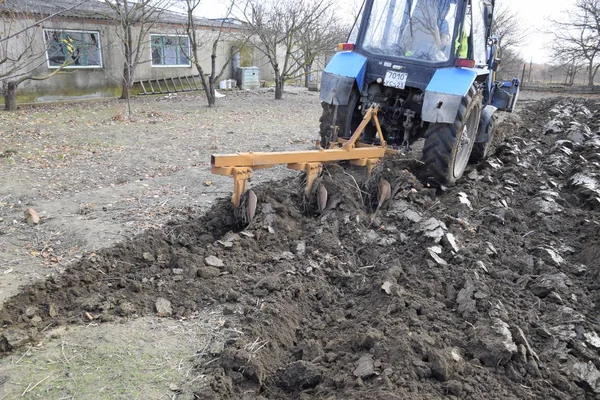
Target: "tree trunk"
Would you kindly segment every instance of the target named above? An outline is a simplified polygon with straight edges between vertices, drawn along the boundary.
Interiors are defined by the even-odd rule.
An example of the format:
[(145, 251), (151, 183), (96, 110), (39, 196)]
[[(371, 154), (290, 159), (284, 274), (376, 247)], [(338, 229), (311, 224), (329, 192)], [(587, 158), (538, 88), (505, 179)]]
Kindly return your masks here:
[(130, 94), (130, 89), (128, 84), (124, 78), (122, 85), (122, 93), (120, 99), (122, 99), (124, 100), (129, 98)]
[(578, 67), (577, 69), (574, 63), (569, 67), (568, 72), (568, 86), (570, 87), (574, 85), (575, 80), (577, 73)]
[(131, 118), (132, 116), (131, 96), (130, 88), (128, 87), (127, 87), (127, 97), (126, 97), (128, 113), (128, 117)]
[(215, 82), (216, 64), (216, 44), (217, 44), (216, 40), (213, 44), (213, 52), (211, 55), (211, 74), (209, 80), (209, 92), (207, 92), (207, 99), (209, 107), (214, 107), (216, 104)]
[(305, 69), (304, 67), (305, 73), (305, 87), (308, 88), (309, 88), (310, 83), (311, 67), (310, 65), (305, 65)]
[(17, 89), (17, 83), (14, 81), (8, 81), (6, 84), (5, 93), (4, 91), (5, 110), (10, 111), (17, 111), (17, 99), (16, 95)]
[(564, 85), (566, 86), (570, 86), (572, 85), (573, 77), (572, 79), (573, 74), (574, 66), (570, 65), (567, 65), (566, 70), (566, 75)]
[(215, 86), (214, 79), (212, 76), (209, 81), (209, 91), (207, 91), (206, 95), (209, 107), (214, 107), (216, 104), (216, 99)]
[(275, 99), (278, 100), (284, 99), (283, 98), (284, 80), (280, 73), (278, 69), (275, 69)]
[[(132, 73), (133, 65), (132, 67), (133, 53), (133, 36), (131, 22), (132, 21), (126, 20), (122, 23), (124, 24), (123, 29), (125, 37), (123, 38), (124, 50), (123, 85), (121, 99), (127, 100), (128, 104), (128, 116), (131, 117), (130, 91), (132, 87)], [(125, 16), (129, 17), (129, 5), (128, 0), (122, 2)]]
[(275, 99), (277, 100), (281, 100), (283, 99), (283, 95), (284, 83), (282, 79), (280, 77), (275, 83)]
[(122, 90), (121, 99), (127, 99), (129, 98), (132, 80), (131, 79), (131, 60), (132, 55), (129, 53), (131, 48), (128, 43), (124, 46), (126, 51), (124, 63), (123, 70)]
[(128, 117), (130, 118), (132, 117), (131, 100), (131, 81), (130, 77), (131, 75), (131, 71), (127, 63), (124, 68), (124, 78), (122, 84), (122, 92), (121, 99), (127, 100)]
[(201, 81), (201, 85), (205, 93), (209, 107), (213, 107), (215, 104), (215, 99), (214, 84), (209, 76), (208, 81), (201, 66), (199, 64), (195, 64)]
[(599, 69), (600, 69), (600, 64), (598, 64), (594, 67), (593, 72), (593, 73), (591, 77), (591, 84), (590, 86), (593, 90), (595, 78)]

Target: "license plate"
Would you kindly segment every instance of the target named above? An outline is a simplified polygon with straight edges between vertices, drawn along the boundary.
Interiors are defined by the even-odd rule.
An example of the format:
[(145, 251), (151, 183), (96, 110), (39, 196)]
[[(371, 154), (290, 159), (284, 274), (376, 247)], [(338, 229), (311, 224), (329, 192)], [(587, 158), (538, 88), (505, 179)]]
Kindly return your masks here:
[(404, 90), (408, 75), (407, 73), (388, 70), (386, 73), (384, 80), (384, 86), (392, 87)]

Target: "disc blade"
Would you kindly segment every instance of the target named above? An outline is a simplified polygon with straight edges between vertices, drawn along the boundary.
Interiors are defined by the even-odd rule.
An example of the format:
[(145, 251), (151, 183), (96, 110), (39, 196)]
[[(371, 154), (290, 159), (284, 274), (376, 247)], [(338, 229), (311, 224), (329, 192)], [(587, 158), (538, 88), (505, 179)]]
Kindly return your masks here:
[(328, 192), (324, 185), (321, 183), (318, 188), (317, 193), (317, 203), (320, 214), (324, 211), (327, 205)]
[(248, 222), (252, 221), (254, 217), (256, 212), (257, 202), (257, 197), (254, 191), (253, 190), (249, 190), (247, 194), (247, 204), (246, 206), (247, 210)]
[(386, 180), (382, 178), (379, 183), (378, 192), (378, 208), (380, 208), (383, 204), (383, 203), (391, 198), (391, 187), (390, 183)]

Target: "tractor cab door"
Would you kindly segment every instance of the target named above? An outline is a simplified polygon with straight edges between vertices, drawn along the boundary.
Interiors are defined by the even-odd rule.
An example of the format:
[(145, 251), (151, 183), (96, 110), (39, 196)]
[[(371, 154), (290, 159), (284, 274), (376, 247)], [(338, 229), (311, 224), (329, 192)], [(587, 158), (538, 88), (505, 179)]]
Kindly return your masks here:
[(488, 9), (487, 0), (470, 0), (467, 5), (464, 18), (459, 24), (457, 38), (455, 44), (456, 58), (473, 60), (476, 68), (485, 68), (488, 63), (488, 45), (487, 36), (489, 31), (487, 27)]
[(472, 0), (470, 8), (471, 8), (472, 20), (472, 38), (473, 50), (472, 55), (476, 67), (487, 67), (488, 61), (488, 42), (487, 38), (488, 30), (486, 26), (487, 12), (487, 7), (486, 5), (487, 1), (483, 0)]

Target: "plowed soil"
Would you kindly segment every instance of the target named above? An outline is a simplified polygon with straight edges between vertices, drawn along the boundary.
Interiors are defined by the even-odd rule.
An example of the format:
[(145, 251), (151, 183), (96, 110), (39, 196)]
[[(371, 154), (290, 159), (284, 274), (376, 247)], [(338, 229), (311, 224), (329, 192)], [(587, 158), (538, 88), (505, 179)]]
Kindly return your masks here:
[[(418, 179), (421, 167), (411, 154), (390, 158), (378, 166), (371, 181), (365, 183), (364, 171), (341, 165), (328, 165), (319, 181), (330, 193), (326, 210), (317, 212), (314, 198), (307, 202), (301, 195), (304, 183), (302, 175), (254, 186), (259, 200), (257, 216), (248, 226), (238, 221), (228, 199), (221, 199), (203, 215), (186, 215), (108, 248), (89, 253), (57, 275), (28, 285), (3, 304), (0, 348), (6, 356), (42, 340), (49, 327), (118, 321), (157, 313), (175, 319), (193, 319), (201, 310), (219, 306), (223, 314), (221, 346), (195, 350), (195, 370), (206, 379), (188, 383), (190, 398), (207, 399), (527, 399), (600, 398), (600, 322), (597, 318), (600, 282), (600, 101), (564, 98), (528, 102), (517, 114), (502, 117), (495, 152), (487, 161), (471, 166), (455, 187), (425, 187)], [(371, 199), (380, 178), (390, 181), (393, 198), (377, 209)]]

